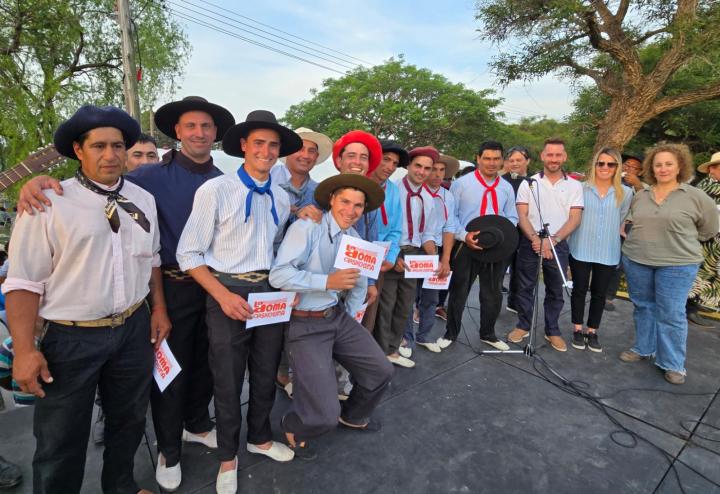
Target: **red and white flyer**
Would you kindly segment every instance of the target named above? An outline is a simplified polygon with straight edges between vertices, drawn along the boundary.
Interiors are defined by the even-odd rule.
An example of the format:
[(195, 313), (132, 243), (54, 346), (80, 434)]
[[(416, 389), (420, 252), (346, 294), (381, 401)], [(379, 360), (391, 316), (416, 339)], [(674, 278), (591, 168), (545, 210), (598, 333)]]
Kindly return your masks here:
[(155, 352), (155, 359), (153, 375), (160, 391), (163, 392), (167, 387), (181, 371), (181, 367), (172, 353), (166, 340), (162, 340), (160, 346)]
[(347, 235), (343, 235), (341, 239), (340, 244), (334, 265), (335, 268), (340, 269), (354, 268), (360, 270), (360, 274), (376, 280), (379, 276), (380, 270), (385, 254), (385, 247)]
[(366, 312), (368, 305), (367, 303), (364, 303), (356, 312), (354, 315), (354, 319), (359, 323), (362, 323), (362, 320)]
[(262, 292), (260, 293), (250, 293), (247, 300), (253, 312), (252, 317), (246, 321), (246, 329), (258, 326), (290, 321), (292, 306), (295, 296), (295, 292)]
[(439, 268), (439, 255), (408, 255), (403, 258), (406, 265), (405, 278), (426, 278), (434, 275), (434, 274)]
[(452, 274), (452, 270), (446, 278), (441, 278), (434, 276), (434, 275), (424, 279), (422, 287), (424, 289), (428, 289), (447, 290), (449, 287), (450, 281)]

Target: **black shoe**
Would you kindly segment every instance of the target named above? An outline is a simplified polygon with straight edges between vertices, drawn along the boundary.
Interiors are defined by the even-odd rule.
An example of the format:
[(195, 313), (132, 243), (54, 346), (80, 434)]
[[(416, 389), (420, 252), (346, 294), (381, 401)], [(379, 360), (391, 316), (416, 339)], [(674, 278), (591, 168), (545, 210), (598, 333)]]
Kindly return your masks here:
[(501, 289), (501, 293), (505, 294), (509, 293), (508, 289), (504, 286), (502, 286)]
[(712, 328), (715, 326), (711, 322), (702, 316), (696, 311), (689, 311), (687, 314), (687, 318), (688, 322), (703, 328)]
[(601, 346), (598, 340), (598, 335), (594, 332), (588, 332), (586, 336), (586, 340), (588, 349), (594, 352), (599, 353), (603, 351)]
[(318, 455), (314, 448), (313, 449), (307, 441), (302, 443), (297, 443), (294, 447), (291, 445), (287, 445), (295, 452), (295, 458), (306, 461), (312, 461), (316, 459)]
[(574, 331), (571, 345), (576, 349), (581, 350), (585, 350), (586, 346), (585, 336), (582, 331)]
[(612, 300), (606, 300), (604, 306), (604, 310), (610, 312), (612, 312), (616, 310), (616, 308)]
[(4, 458), (0, 456), (0, 488), (10, 488), (19, 485), (22, 481), (22, 473), (19, 467), (13, 463), (7, 462)]

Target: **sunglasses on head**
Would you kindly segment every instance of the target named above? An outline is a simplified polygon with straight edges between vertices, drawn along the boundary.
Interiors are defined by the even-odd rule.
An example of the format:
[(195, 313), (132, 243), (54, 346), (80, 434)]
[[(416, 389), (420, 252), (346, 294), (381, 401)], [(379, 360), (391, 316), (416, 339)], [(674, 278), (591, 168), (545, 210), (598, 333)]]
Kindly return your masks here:
[(594, 165), (597, 167), (602, 167), (615, 168), (619, 165), (618, 164), (617, 162), (611, 162), (599, 161)]

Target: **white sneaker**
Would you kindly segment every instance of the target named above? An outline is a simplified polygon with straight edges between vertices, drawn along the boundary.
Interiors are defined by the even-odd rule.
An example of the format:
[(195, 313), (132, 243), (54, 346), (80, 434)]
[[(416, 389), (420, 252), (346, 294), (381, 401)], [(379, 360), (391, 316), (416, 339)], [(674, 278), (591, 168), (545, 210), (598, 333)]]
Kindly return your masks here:
[(266, 450), (247, 442), (247, 451), (251, 453), (264, 455), (278, 462), (286, 462), (291, 461), (294, 457), (294, 451), (284, 444), (279, 442), (272, 441), (270, 448)]
[(495, 348), (496, 349), (502, 351), (508, 351), (510, 348), (506, 343), (500, 340), (496, 340), (494, 341), (481, 339), (480, 341)]
[(399, 355), (395, 357), (388, 355), (387, 358), (392, 364), (402, 367), (408, 368), (412, 368), (415, 366), (415, 362), (403, 356)]
[(437, 346), (441, 349), (445, 349), (450, 346), (453, 342), (453, 340), (446, 339), (442, 337), (441, 337), (436, 340)]
[(166, 467), (165, 457), (159, 452), (155, 476), (158, 484), (165, 492), (173, 492), (177, 490), (181, 484), (182, 478), (181, 468), (179, 462), (175, 465), (171, 467)]
[(413, 350), (412, 348), (405, 346), (401, 346), (398, 348), (398, 352), (402, 357), (406, 358), (410, 358), (412, 356)]
[(438, 343), (434, 342), (416, 342), (417, 345), (421, 346), (434, 353), (439, 353), (441, 352), (441, 348)]
[(237, 490), (237, 483), (238, 479), (237, 474), (237, 458), (235, 458), (235, 469), (224, 472), (218, 472), (216, 483), (216, 490), (217, 494), (236, 494)]
[(217, 438), (217, 433), (215, 427), (204, 436), (199, 434), (195, 434), (183, 429), (182, 441), (186, 442), (202, 444), (211, 449), (218, 449)]

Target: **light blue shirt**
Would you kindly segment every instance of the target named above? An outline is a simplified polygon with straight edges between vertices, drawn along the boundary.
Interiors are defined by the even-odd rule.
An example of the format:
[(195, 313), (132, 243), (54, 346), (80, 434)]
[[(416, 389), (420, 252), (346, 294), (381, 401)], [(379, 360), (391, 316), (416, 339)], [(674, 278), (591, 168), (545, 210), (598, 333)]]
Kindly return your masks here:
[[(291, 175), (285, 164), (281, 163), (273, 167), (270, 172), (273, 184), (276, 184), (286, 191), (290, 199), (290, 205), (300, 208), (313, 203), (315, 189), (317, 188), (318, 183), (313, 180), (308, 176), (306, 180), (300, 188), (294, 187), (291, 182)], [(294, 221), (296, 215), (291, 215), (290, 221)]]
[(402, 222), (403, 216), (399, 189), (395, 183), (386, 180), (383, 185), (385, 192), (385, 197), (384, 204), (387, 220), (387, 225), (383, 221), (383, 216), (381, 210), (378, 210), (377, 217), (378, 239), (380, 241), (390, 242), (390, 246), (387, 254), (385, 260), (394, 264), (400, 251), (400, 241), (402, 234)]
[[(333, 266), (343, 233), (360, 239), (353, 227), (343, 231), (329, 212), (325, 212), (319, 224), (308, 219), (298, 220), (291, 225), (282, 241), (269, 276), (270, 284), (275, 288), (286, 291), (294, 291), (299, 293), (299, 302), (296, 308), (300, 310), (319, 311), (335, 306), (338, 302), (342, 292), (326, 289), (328, 275), (336, 270)], [(348, 291), (345, 300), (346, 311), (352, 316), (359, 310), (365, 299), (367, 288), (367, 277), (361, 276), (355, 287)]]
[[(468, 173), (453, 182), (450, 189), (455, 201), (457, 228), (455, 238), (460, 241), (464, 241), (467, 234), (465, 227), (471, 220), (481, 215), (480, 209), (486, 188), (480, 183), (474, 173)], [(510, 183), (498, 176), (495, 180), (499, 180), (496, 190), (499, 216), (505, 217), (517, 226), (518, 220), (515, 193)], [(492, 201), (488, 195), (486, 214), (493, 214)]]
[(457, 216), (454, 195), (448, 190), (441, 186), (437, 191), (433, 191), (426, 185), (423, 187), (433, 196), (434, 202), (433, 212), (437, 217), (436, 222), (442, 226), (441, 230), (435, 232), (435, 243), (439, 246), (443, 246), (443, 233), (450, 233), (455, 234), (459, 227)]
[(614, 187), (610, 187), (606, 196), (601, 198), (595, 186), (584, 182), (583, 187), (584, 211), (581, 223), (568, 239), (568, 243), (571, 255), (579, 261), (614, 266), (620, 262), (621, 246), (620, 228), (628, 212), (633, 194), (631, 189), (623, 185), (624, 196), (619, 208), (617, 205)]

